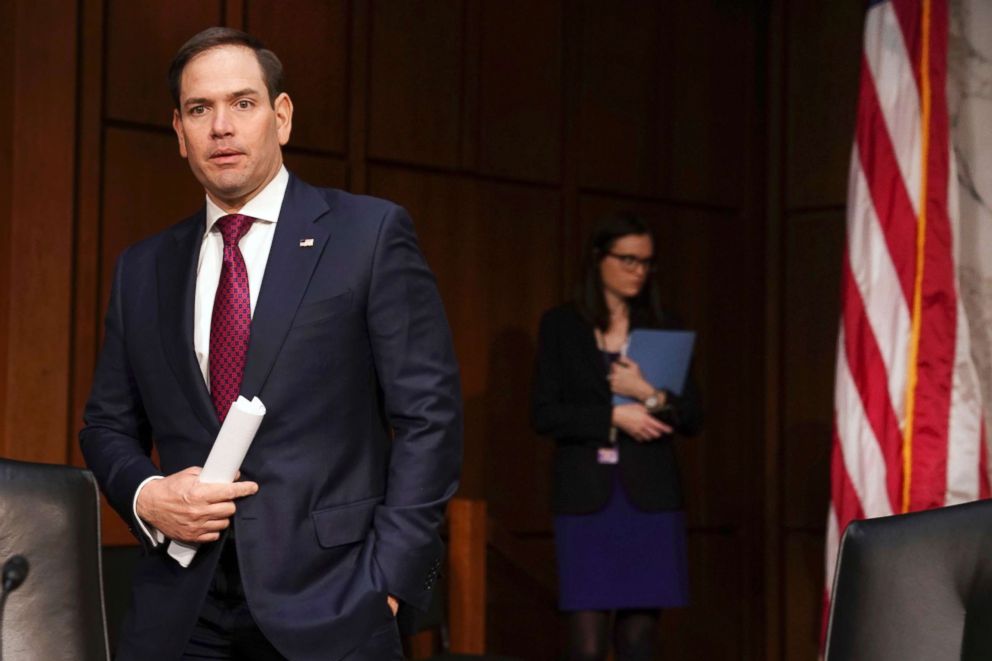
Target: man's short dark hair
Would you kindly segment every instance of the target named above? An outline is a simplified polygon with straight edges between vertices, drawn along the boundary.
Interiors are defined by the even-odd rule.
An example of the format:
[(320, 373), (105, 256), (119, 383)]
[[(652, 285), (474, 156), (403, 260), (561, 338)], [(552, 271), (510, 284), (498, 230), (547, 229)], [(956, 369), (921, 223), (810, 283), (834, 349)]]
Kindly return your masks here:
[(208, 50), (219, 47), (233, 45), (251, 49), (255, 54), (261, 68), (269, 96), (270, 103), (274, 105), (275, 98), (281, 93), (283, 72), (282, 64), (276, 55), (265, 47), (261, 41), (248, 33), (228, 27), (213, 27), (202, 31), (191, 38), (178, 50), (169, 67), (168, 80), (171, 94), (176, 108), (180, 110), (180, 91), (182, 74), (187, 64), (196, 56)]

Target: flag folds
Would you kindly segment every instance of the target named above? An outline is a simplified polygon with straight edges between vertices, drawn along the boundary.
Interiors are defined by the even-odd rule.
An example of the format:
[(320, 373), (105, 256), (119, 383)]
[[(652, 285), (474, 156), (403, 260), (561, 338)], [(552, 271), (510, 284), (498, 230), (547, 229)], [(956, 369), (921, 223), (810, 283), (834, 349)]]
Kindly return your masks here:
[(866, 14), (857, 121), (849, 177), (846, 247), (842, 273), (842, 312), (837, 349), (831, 493), (827, 527), (825, 599), (829, 602), (839, 537), (850, 520), (933, 508), (988, 497), (989, 485), (979, 384), (971, 355), (968, 328), (959, 294), (956, 267), (957, 182), (951, 145), (946, 93), (948, 26), (947, 0), (890, 0), (872, 3)]

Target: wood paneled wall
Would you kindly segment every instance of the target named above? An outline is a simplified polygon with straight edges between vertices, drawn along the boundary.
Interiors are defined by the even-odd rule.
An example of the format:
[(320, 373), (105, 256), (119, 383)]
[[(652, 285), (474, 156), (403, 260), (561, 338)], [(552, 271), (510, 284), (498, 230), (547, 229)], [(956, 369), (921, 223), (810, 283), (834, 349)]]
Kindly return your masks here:
[[(0, 65), (0, 82), (7, 91), (0, 114), (0, 300), (0, 433), (2, 454), (28, 460), (66, 462), (69, 442), (71, 336), (68, 332), (73, 298), (75, 143), (77, 133), (74, 106), (76, 84), (77, 18), (74, 5), (47, 0), (35, 3), (4, 2), (0, 7), (5, 57)], [(52, 14), (60, 15), (58, 20), (47, 21)]]
[[(492, 651), (551, 660), (560, 652), (548, 503), (551, 445), (528, 428), (529, 388), (538, 318), (543, 310), (567, 297), (582, 257), (582, 243), (594, 218), (614, 209), (633, 209), (647, 218), (657, 233), (663, 298), (699, 335), (696, 366), (708, 411), (706, 433), (679, 448), (688, 499), (692, 606), (664, 615), (662, 637), (666, 658), (812, 660), (818, 635), (833, 370), (845, 180), (853, 120), (863, 3), (768, 0), (292, 0), (78, 0), (0, 0), (0, 42), (12, 56), (0, 61), (0, 87), (14, 92), (0, 110), (0, 456), (79, 464), (75, 437), (93, 369), (114, 258), (126, 245), (183, 217), (202, 203), (202, 192), (178, 155), (164, 75), (169, 59), (184, 40), (207, 25), (230, 25), (254, 32), (282, 57), (296, 110), (288, 167), (310, 182), (391, 198), (409, 208), (444, 298), (463, 372), (467, 418), (463, 496), (486, 499), (495, 520), (544, 572), (537, 578), (497, 551), (490, 552), (488, 641)], [(129, 536), (109, 513), (105, 541), (129, 544)]]
[(770, 658), (815, 659), (819, 642), (824, 579), (824, 533), (829, 495), (829, 475), (832, 428), (833, 375), (840, 306), (840, 273), (844, 243), (847, 176), (854, 129), (865, 3), (853, 0), (828, 4), (807, 0), (777, 3), (771, 16), (769, 62), (771, 88), (769, 114), (774, 149), (769, 166), (769, 236), (774, 258), (769, 261), (768, 306), (775, 312), (772, 338), (775, 387), (768, 391), (776, 411), (768, 431), (770, 491), (766, 500), (771, 514), (768, 532), (769, 556), (777, 568), (774, 601), (778, 614), (769, 625)]

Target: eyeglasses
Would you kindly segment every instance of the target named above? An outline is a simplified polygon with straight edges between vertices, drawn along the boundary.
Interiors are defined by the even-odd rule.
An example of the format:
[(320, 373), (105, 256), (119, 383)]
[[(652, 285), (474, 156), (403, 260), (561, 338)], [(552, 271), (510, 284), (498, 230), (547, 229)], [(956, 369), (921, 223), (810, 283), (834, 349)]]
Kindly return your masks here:
[(644, 258), (638, 258), (636, 255), (607, 252), (606, 255), (618, 260), (624, 270), (632, 272), (636, 271), (639, 267), (643, 267), (646, 272), (650, 273), (655, 270), (655, 264), (654, 257)]

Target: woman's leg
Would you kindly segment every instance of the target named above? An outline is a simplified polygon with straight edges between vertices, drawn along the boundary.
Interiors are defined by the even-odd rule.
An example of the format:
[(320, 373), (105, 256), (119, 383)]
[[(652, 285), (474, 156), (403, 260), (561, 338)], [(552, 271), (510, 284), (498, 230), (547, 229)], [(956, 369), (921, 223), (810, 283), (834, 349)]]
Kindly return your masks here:
[(617, 611), (614, 632), (617, 661), (654, 661), (657, 657), (658, 624), (661, 611), (656, 609), (625, 609)]
[(568, 614), (568, 651), (567, 658), (571, 661), (606, 661), (609, 645), (609, 631), (610, 615), (608, 611), (576, 611)]

